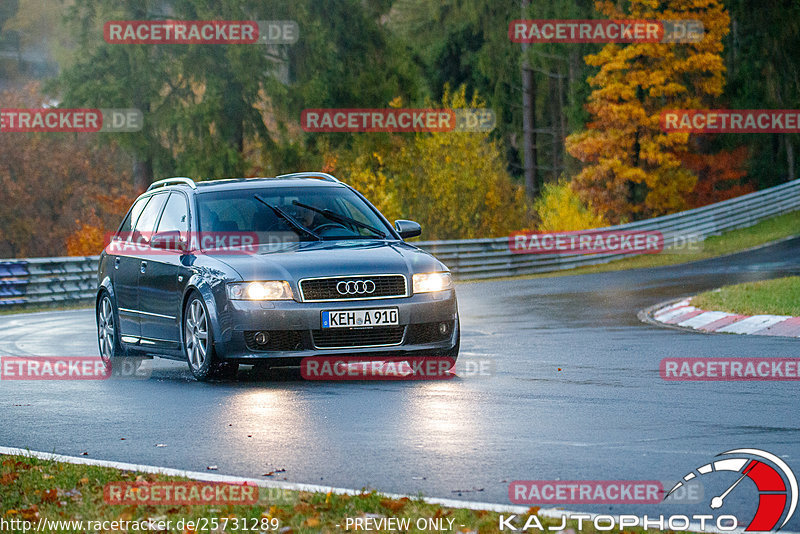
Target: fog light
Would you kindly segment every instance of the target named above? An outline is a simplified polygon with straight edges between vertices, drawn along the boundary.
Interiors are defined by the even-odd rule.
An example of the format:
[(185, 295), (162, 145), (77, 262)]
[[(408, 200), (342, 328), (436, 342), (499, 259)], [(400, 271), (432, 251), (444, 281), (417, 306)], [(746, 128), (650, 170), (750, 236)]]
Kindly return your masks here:
[(439, 323), (439, 331), (441, 335), (443, 335), (447, 334), (448, 330), (448, 326), (447, 323), (443, 322), (441, 323)]
[(254, 336), (254, 340), (260, 345), (262, 345), (266, 344), (269, 340), (269, 334), (266, 332), (257, 332)]

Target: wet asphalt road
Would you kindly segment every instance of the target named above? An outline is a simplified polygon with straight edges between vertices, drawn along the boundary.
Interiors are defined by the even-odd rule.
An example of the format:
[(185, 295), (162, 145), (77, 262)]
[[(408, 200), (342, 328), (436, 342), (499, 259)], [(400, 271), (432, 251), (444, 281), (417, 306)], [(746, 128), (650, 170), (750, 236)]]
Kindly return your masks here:
[[(508, 486), (511, 480), (675, 480), (725, 450), (743, 447), (764, 449), (780, 456), (800, 474), (800, 419), (797, 408), (797, 382), (663, 382), (658, 375), (659, 360), (666, 357), (721, 356), (800, 356), (800, 340), (682, 332), (641, 323), (635, 314), (641, 309), (661, 301), (736, 282), (800, 273), (800, 238), (750, 252), (681, 266), (590, 275), (458, 284), (462, 329), (461, 360), (491, 360), (493, 376), (462, 376), (445, 382), (303, 382), (296, 373), (278, 372), (265, 381), (244, 369), (236, 382), (194, 383), (185, 364), (155, 359), (151, 378), (144, 380), (0, 382), (0, 445), (43, 451), (201, 471), (215, 464), (221, 473), (256, 477), (279, 468), (286, 471), (271, 477), (280, 480), (470, 500), (509, 503)], [(81, 310), (0, 317), (0, 355), (96, 355), (93, 311)], [(719, 475), (704, 484), (708, 499), (696, 505), (566, 505), (567, 509), (627, 513), (708, 513), (708, 500), (734, 479)], [(755, 487), (741, 487), (726, 500), (725, 511), (749, 520), (755, 509)], [(800, 531), (800, 520), (796, 516), (784, 530)]]

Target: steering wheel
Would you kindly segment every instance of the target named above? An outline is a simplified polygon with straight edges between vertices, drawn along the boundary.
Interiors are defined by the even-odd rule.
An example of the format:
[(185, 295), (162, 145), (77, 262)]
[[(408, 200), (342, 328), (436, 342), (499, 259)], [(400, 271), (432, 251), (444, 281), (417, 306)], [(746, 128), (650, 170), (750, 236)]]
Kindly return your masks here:
[(339, 223), (326, 223), (314, 228), (314, 231), (319, 234), (324, 234), (328, 233), (333, 230), (337, 230), (339, 229), (347, 231), (349, 233), (353, 233), (347, 227)]

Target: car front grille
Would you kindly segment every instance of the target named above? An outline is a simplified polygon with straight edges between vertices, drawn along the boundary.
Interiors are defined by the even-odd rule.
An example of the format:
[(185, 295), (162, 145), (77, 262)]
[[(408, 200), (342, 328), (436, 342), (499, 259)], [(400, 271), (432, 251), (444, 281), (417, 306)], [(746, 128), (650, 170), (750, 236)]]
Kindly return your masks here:
[(395, 326), (378, 327), (366, 328), (334, 328), (312, 331), (313, 344), (318, 348), (349, 348), (375, 346), (397, 345), (402, 342), (405, 326)]
[(303, 301), (358, 300), (381, 298), (395, 298), (407, 296), (406, 278), (402, 275), (372, 275), (305, 279), (300, 282), (300, 288)]
[(302, 337), (300, 331), (292, 330), (278, 330), (266, 331), (260, 331), (268, 337), (264, 343), (258, 343), (256, 340), (256, 335), (259, 331), (244, 331), (244, 337), (247, 348), (252, 351), (289, 351), (302, 349)]

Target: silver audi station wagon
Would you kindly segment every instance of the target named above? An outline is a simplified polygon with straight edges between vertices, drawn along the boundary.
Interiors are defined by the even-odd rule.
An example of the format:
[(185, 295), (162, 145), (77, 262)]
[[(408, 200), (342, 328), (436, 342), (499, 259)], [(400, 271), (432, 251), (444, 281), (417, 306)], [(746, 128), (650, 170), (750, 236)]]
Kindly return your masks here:
[(420, 224), (400, 219), (392, 225), (366, 198), (353, 188), (325, 172), (286, 174), (275, 178), (232, 179), (197, 182), (187, 178), (172, 178), (155, 182), (133, 204), (99, 261), (96, 312), (100, 353), (106, 363), (119, 356), (157, 356), (187, 361), (192, 374), (199, 380), (236, 372), (240, 363), (265, 367), (298, 365), (304, 357), (444, 357), (455, 361), (459, 350), (460, 330), (455, 290), (447, 267), (430, 254), (403, 241), (421, 234)]

